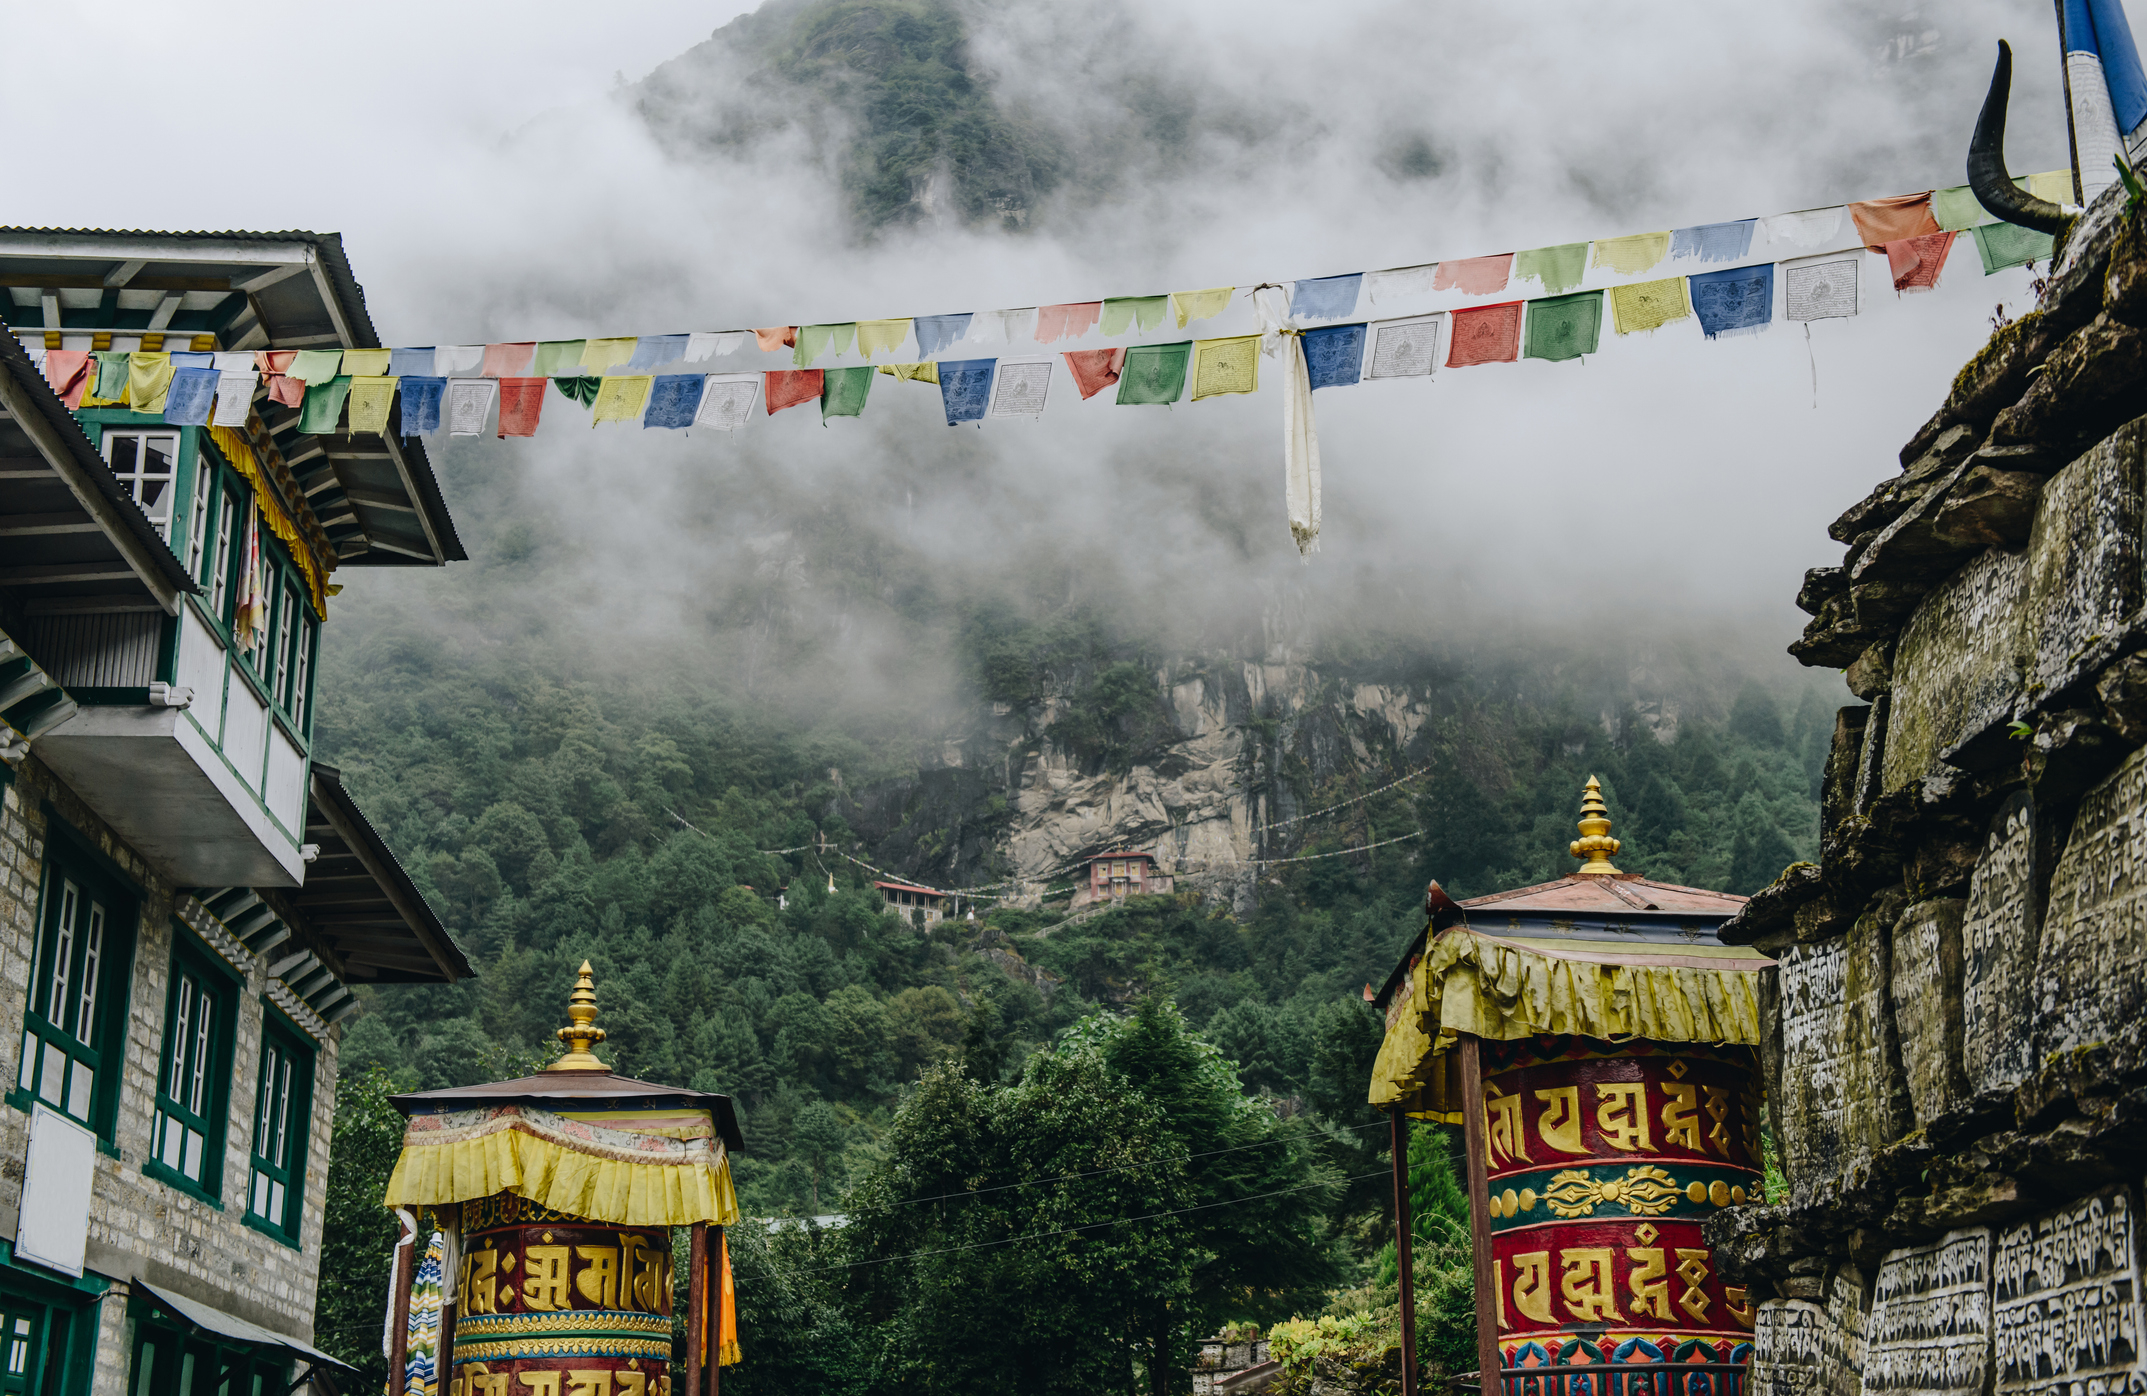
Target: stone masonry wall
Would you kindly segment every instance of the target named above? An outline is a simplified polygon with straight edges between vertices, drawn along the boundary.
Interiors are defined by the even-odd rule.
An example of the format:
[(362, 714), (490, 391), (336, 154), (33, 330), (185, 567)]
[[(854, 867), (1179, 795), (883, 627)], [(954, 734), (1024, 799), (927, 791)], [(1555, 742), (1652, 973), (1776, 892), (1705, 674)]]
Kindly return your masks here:
[[(13, 1085), (19, 1072), (22, 1022), (51, 820), (64, 821), (117, 864), (140, 897), (116, 1142), (120, 1157), (99, 1153), (91, 1207), (87, 1268), (116, 1281), (137, 1277), (279, 1332), (310, 1339), (315, 1305), (339, 1031), (327, 1026), (284, 992), (278, 1002), (316, 1039), (315, 1076), (300, 1247), (295, 1249), (243, 1223), (265, 997), (282, 987), (267, 979), (265, 962), (232, 939), (198, 904), (163, 880), (37, 761), (33, 751), (0, 794), (0, 1069), (0, 1082)], [(142, 1173), (149, 1150), (164, 1024), (176, 916), (242, 976), (220, 1210)], [(125, 1396), (133, 1328), (123, 1304), (107, 1301), (101, 1309), (94, 1396)], [(14, 1236), (30, 1117), (0, 1104), (0, 1235)]]
[(2147, 540), (2147, 209), (2131, 210), (2116, 187), (2070, 229), (2038, 308), (1998, 334), (1959, 376), (1946, 403), (1901, 451), (1902, 469), (1829, 529), (1848, 549), (1842, 565), (1810, 571), (1798, 603), (1815, 617), (1792, 651), (1808, 664), (1842, 669), (1864, 705), (1843, 710), (1827, 770), (1820, 863), (1793, 866), (1722, 932), (1773, 954), (1765, 1049), (1773, 1136), (1790, 1188), (1767, 1206), (1727, 1210), (1710, 1232), (1726, 1277), (1758, 1298), (1752, 1389), (1763, 1396), (2147, 1392), (2147, 1316), (2141, 1291), (2147, 1140)]

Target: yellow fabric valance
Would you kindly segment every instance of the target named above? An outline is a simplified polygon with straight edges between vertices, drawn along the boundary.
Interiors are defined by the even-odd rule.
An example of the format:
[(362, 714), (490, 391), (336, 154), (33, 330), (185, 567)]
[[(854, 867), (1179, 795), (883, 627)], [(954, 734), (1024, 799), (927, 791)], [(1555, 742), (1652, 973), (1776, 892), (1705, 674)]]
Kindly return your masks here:
[(1409, 974), (1375, 1063), (1368, 1101), (1377, 1107), (1402, 1103), (1413, 1113), (1441, 1115), (1461, 1110), (1457, 1083), (1449, 1081), (1446, 1056), (1458, 1034), (1506, 1041), (1540, 1035), (1573, 1035), (1599, 1039), (1756, 1045), (1760, 1042), (1757, 973), (1775, 962), (1748, 948), (1716, 945), (1634, 944), (1483, 935), (1464, 926), (1450, 929), (1436, 938)]
[(725, 1147), (710, 1129), (679, 1128), (676, 1121), (663, 1120), (657, 1134), (604, 1124), (518, 1105), (499, 1106), (412, 1118), (383, 1202), (390, 1207), (438, 1206), (511, 1192), (554, 1211), (620, 1225), (736, 1224), (740, 1216)]
[(207, 430), (226, 460), (249, 481), (258, 511), (274, 535), (281, 540), (305, 576), (316, 617), (325, 620), (325, 603), (328, 573), (335, 566), (332, 559), (323, 564), (296, 525), (281, 509), (250, 444), (245, 437), (232, 428), (211, 425)]

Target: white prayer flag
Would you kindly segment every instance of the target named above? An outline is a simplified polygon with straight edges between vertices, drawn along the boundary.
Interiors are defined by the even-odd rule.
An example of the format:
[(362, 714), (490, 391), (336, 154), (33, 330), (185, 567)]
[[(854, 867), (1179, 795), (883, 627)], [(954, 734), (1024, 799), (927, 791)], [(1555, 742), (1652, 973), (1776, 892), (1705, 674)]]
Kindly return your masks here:
[(447, 423), (449, 436), (477, 436), (483, 433), (499, 390), (497, 379), (479, 378), (458, 378), (448, 382)]
[[(230, 428), (243, 428), (248, 418), (258, 376), (250, 367), (241, 371), (225, 371), (220, 374), (211, 425)], [(252, 355), (232, 355), (249, 359)]]
[(1410, 296), (1428, 293), (1433, 289), (1433, 280), (1437, 263), (1378, 271), (1367, 274), (1365, 284), (1371, 303), (1399, 300)]
[(1039, 420), (1044, 411), (1052, 374), (1053, 360), (1049, 358), (1003, 360), (999, 361), (987, 415), (994, 417), (1025, 417)]
[(690, 333), (683, 358), (685, 362), (692, 363), (737, 352), (743, 348), (750, 332), (745, 331)]
[(704, 391), (693, 425), (708, 426), (731, 432), (750, 421), (760, 387), (761, 374), (743, 374), (714, 374), (706, 376)]
[(219, 351), (212, 354), (212, 367), (220, 373), (253, 372), (256, 366), (255, 354), (250, 351)]
[(479, 372), (486, 348), (483, 344), (469, 345), (446, 345), (436, 346), (434, 375), (446, 377), (473, 376)]
[(1782, 214), (1760, 219), (1768, 246), (1789, 246), (1808, 250), (1826, 246), (1837, 238), (1846, 212), (1845, 205)]
[(1370, 325), (1363, 378), (1369, 380), (1433, 375), (1443, 332), (1444, 313), (1374, 322)]
[(968, 340), (980, 343), (1006, 343), (1033, 341), (1036, 306), (1023, 308), (980, 311), (974, 312)]
[(1853, 317), (1859, 313), (1859, 264), (1865, 253), (1859, 248), (1781, 263), (1786, 320), (1805, 323), (1816, 319)]

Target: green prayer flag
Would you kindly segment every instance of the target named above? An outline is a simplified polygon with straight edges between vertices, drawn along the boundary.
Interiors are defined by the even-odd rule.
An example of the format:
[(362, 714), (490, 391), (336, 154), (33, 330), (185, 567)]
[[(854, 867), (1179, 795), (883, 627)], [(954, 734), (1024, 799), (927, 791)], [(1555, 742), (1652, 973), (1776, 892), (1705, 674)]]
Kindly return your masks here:
[(794, 352), (794, 365), (804, 369), (825, 352), (843, 353), (850, 349), (855, 339), (856, 322), (837, 324), (804, 325), (798, 329)]
[(1586, 291), (1575, 294), (1528, 301), (1524, 345), (1524, 357), (1558, 361), (1570, 360), (1597, 351), (1602, 319), (1602, 292)]
[(286, 372), (290, 376), (310, 385), (324, 383), (340, 375), (342, 350), (301, 350), (296, 353)]
[(88, 396), (102, 399), (123, 399), (127, 397), (129, 373), (130, 353), (123, 351), (95, 351), (97, 366), (97, 379)]
[(350, 376), (338, 376), (319, 383), (307, 383), (298, 428), (301, 434), (325, 435), (334, 431), (342, 414), (352, 381)]
[(1517, 279), (1532, 277), (1540, 281), (1546, 290), (1553, 293), (1565, 292), (1578, 285), (1584, 274), (1589, 244), (1584, 242), (1540, 248), (1516, 253), (1514, 275)]
[(1143, 333), (1160, 326), (1167, 309), (1168, 296), (1155, 296), (1106, 298), (1102, 303), (1101, 328), (1104, 335), (1119, 335), (1127, 332), (1130, 324), (1137, 323)]
[(552, 378), (567, 376), (578, 377), (586, 340), (578, 340), (540, 342), (536, 349), (529, 376)]
[(603, 378), (595, 375), (564, 375), (553, 378), (553, 385), (566, 397), (586, 407), (593, 404), (602, 386)]
[(1119, 381), (1116, 401), (1118, 405), (1166, 405), (1176, 402), (1183, 394), (1192, 348), (1191, 340), (1168, 344), (1131, 346), (1127, 350)]
[(1946, 231), (1961, 231), (1989, 221), (1991, 217), (1982, 207), (1969, 186), (1964, 185), (1933, 191), (1931, 204), (1932, 214), (1940, 229)]
[(823, 421), (831, 417), (861, 415), (877, 370), (871, 366), (829, 369), (824, 371), (821, 413)]
[(2049, 234), (2005, 222), (1993, 222), (1974, 227), (1972, 231), (1986, 275), (2033, 261), (2049, 261), (2053, 254), (2054, 238)]

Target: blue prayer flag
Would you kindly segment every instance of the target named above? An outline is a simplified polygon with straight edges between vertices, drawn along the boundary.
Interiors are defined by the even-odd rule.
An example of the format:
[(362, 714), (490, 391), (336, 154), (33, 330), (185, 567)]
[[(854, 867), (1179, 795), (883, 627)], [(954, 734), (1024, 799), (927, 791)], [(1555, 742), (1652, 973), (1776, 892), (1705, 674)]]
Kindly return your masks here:
[[(447, 381), (443, 376), (400, 376), (398, 385), (401, 401), (401, 431), (404, 436), (436, 433), (440, 429), (444, 394)], [(429, 358), (432, 350), (421, 351)]]
[(624, 367), (617, 371), (622, 374), (637, 374), (652, 373), (658, 367), (684, 357), (690, 336), (685, 333), (655, 336), (643, 336), (638, 340), (634, 354)]
[(997, 359), (976, 359), (972, 360), (940, 362), (939, 380), (948, 426), (978, 421), (984, 418)]
[(683, 429), (693, 424), (706, 384), (706, 376), (698, 373), (687, 373), (655, 376), (643, 422), (644, 428), (660, 428)]
[(1290, 304), (1291, 314), (1298, 319), (1340, 319), (1354, 312), (1363, 276), (1359, 274), (1296, 281)]
[(1692, 303), (1706, 337), (1712, 340), (1727, 332), (1762, 329), (1771, 321), (1774, 265), (1770, 263), (1693, 275), (1688, 278)]
[(1360, 381), (1366, 326), (1363, 322), (1306, 331), (1301, 337), (1311, 388), (1355, 385)]
[(174, 351), (169, 356), (174, 369), (189, 368), (213, 368), (215, 355), (205, 352), (190, 352)]
[(1696, 258), (1705, 262), (1724, 262), (1740, 260), (1749, 254), (1750, 246), (1757, 219), (1740, 220), (1673, 230), (1670, 256)]
[(398, 378), (432, 376), (435, 368), (435, 349), (431, 346), (391, 349), (388, 374)]
[(213, 368), (186, 367), (175, 370), (168, 391), (163, 419), (170, 425), (199, 426), (207, 424), (213, 407), (220, 376)]
[(967, 336), (974, 313), (961, 313), (918, 317), (914, 319), (914, 332), (918, 342), (919, 359), (929, 359)]

